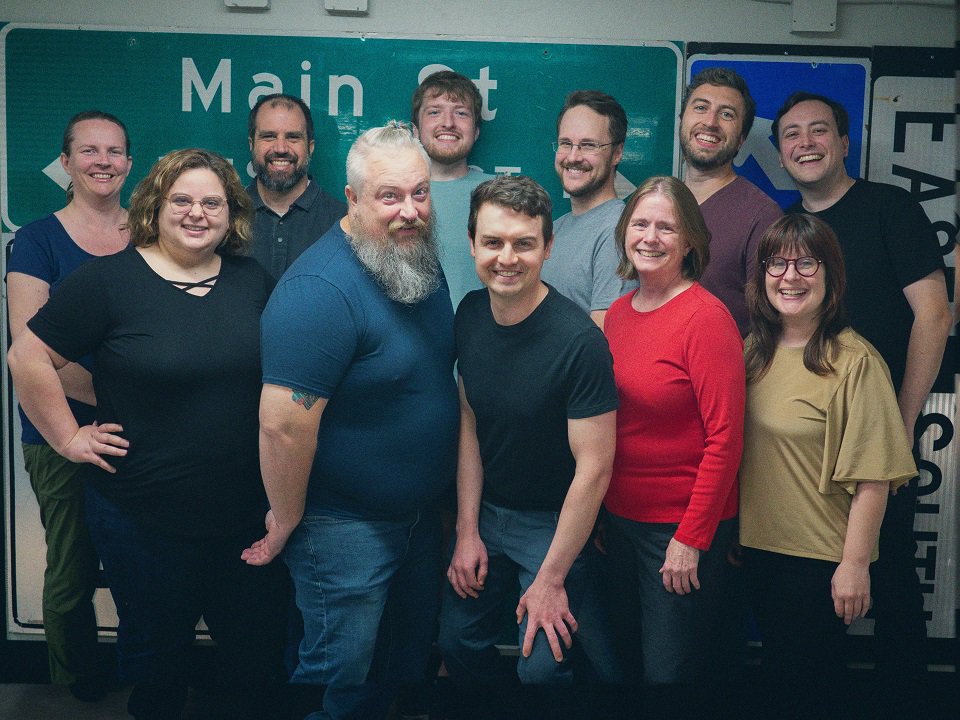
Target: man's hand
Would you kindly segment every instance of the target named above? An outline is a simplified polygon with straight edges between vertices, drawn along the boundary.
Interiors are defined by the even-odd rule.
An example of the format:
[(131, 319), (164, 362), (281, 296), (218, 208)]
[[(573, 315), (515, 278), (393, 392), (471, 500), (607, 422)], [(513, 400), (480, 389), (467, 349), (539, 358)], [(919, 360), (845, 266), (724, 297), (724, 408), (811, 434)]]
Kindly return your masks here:
[(694, 589), (699, 590), (700, 586), (697, 573), (700, 551), (673, 538), (668, 545), (663, 566), (659, 570), (662, 576), (663, 585), (668, 592), (675, 592), (681, 595), (689, 593)]
[(282, 529), (277, 522), (271, 509), (265, 516), (265, 525), (267, 532), (264, 538), (256, 541), (248, 548), (242, 551), (241, 559), (250, 565), (263, 566), (268, 564), (281, 553), (294, 528)]
[(846, 625), (850, 625), (854, 619), (864, 617), (871, 605), (869, 566), (856, 564), (842, 561), (838, 566), (831, 580), (831, 593), (837, 617), (841, 617)]
[(485, 546), (477, 533), (469, 536), (458, 535), (453, 556), (447, 572), (447, 577), (455, 592), (462, 598), (471, 597), (476, 598), (483, 589), (488, 570), (488, 558)]
[(93, 424), (79, 427), (76, 433), (59, 452), (63, 457), (76, 463), (90, 463), (110, 473), (115, 473), (116, 469), (101, 456), (108, 455), (122, 457), (126, 455), (129, 441), (115, 433), (123, 432), (122, 426), (114, 423), (108, 423), (101, 425)]
[(569, 610), (567, 595), (562, 583), (558, 585), (551, 585), (538, 576), (520, 599), (516, 611), (517, 622), (520, 624), (527, 614), (527, 625), (522, 646), (523, 658), (531, 655), (536, 634), (539, 629), (543, 630), (551, 648), (554, 659), (558, 662), (562, 661), (564, 656), (560, 646), (560, 639), (568, 650), (572, 645), (572, 632), (577, 632), (578, 624)]

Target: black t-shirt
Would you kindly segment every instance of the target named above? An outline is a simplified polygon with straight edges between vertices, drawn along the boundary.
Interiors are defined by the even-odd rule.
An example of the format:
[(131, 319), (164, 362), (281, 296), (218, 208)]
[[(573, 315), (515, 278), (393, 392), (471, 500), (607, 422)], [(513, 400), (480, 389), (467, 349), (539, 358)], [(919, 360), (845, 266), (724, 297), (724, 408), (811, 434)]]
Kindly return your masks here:
[(258, 463), (258, 409), (260, 389), (259, 319), (273, 282), (253, 258), (223, 257), (219, 280), (206, 296), (195, 296), (175, 288), (149, 267), (141, 255), (132, 247), (116, 255), (94, 259), (70, 275), (60, 289), (27, 325), (37, 336), (62, 356), (72, 361), (88, 353), (94, 356), (93, 380), (98, 401), (97, 422), (121, 424), (130, 443), (127, 456), (107, 459), (118, 471), (112, 475), (92, 465), (83, 465), (82, 477), (129, 512), (171, 533), (186, 536), (215, 536), (262, 521), (266, 503)]
[[(889, 366), (895, 389), (899, 392), (904, 377), (907, 349), (914, 316), (903, 292), (904, 288), (944, 266), (937, 236), (919, 203), (904, 189), (891, 185), (870, 182), (858, 179), (842, 198), (829, 208), (813, 214), (827, 223), (837, 235), (844, 255), (847, 285), (844, 303), (853, 328), (875, 346)], [(807, 212), (799, 203), (789, 209), (790, 214)]]
[(594, 417), (618, 408), (618, 398), (613, 375), (613, 363), (604, 335), (586, 313), (551, 287), (544, 301), (525, 319), (516, 325), (501, 326), (493, 319), (487, 289), (470, 292), (458, 307), (455, 325), (459, 368), (468, 401), (476, 417), (477, 431), (484, 476), (483, 498), (499, 506), (517, 510), (560, 511), (575, 472), (575, 461), (568, 442), (567, 420)]

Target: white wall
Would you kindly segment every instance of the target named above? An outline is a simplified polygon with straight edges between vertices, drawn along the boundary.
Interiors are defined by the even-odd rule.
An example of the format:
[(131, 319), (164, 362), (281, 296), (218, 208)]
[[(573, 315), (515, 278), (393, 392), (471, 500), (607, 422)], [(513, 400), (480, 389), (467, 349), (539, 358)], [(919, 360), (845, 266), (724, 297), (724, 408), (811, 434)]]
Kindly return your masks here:
[(395, 35), (439, 35), (502, 37), (582, 38), (619, 40), (672, 40), (779, 44), (952, 46), (955, 39), (955, 10), (950, 0), (880, 2), (841, 0), (837, 14), (837, 32), (791, 34), (792, 6), (785, 0), (594, 0), (590, 3), (568, 0), (487, 0), (369, 0), (369, 13), (366, 17), (332, 16), (323, 11), (323, 0), (272, 0), (269, 11), (240, 11), (226, 8), (222, 0), (195, 0), (191, 3), (171, 0), (4, 0), (0, 12), (0, 21), (119, 26), (231, 29), (304, 33), (353, 32)]

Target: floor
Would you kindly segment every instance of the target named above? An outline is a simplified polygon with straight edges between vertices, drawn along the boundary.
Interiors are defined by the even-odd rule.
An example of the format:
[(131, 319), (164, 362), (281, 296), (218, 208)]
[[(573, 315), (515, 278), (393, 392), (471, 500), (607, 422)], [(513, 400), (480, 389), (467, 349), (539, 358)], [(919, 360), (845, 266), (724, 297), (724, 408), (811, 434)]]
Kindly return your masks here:
[(126, 701), (130, 689), (119, 690), (111, 693), (103, 701), (96, 703), (82, 703), (72, 697), (66, 687), (46, 684), (0, 684), (0, 718), (10, 720), (130, 720), (126, 710)]
[[(48, 684), (45, 643), (13, 643), (0, 641), (0, 720), (131, 720), (125, 711), (130, 688), (115, 689), (102, 701), (92, 704), (76, 701), (66, 688)], [(545, 716), (543, 698), (523, 695), (513, 698), (498, 695), (497, 706), (503, 709), (498, 719), (549, 720), (569, 717), (575, 720), (631, 720), (638, 717), (679, 717), (675, 711), (664, 715), (649, 713), (649, 703), (632, 696), (611, 699), (609, 688), (599, 693), (582, 688), (571, 698), (577, 710), (571, 714), (572, 707)], [(957, 699), (960, 688), (960, 676), (955, 672), (956, 640), (934, 648), (942, 665), (930, 665), (929, 683), (913, 712), (900, 716), (896, 720), (958, 720)], [(877, 705), (877, 693), (869, 666), (851, 666), (846, 711), (842, 713), (844, 720), (876, 720), (885, 713)], [(477, 718), (476, 713), (468, 710), (473, 704), (441, 677), (430, 691), (434, 719)], [(748, 660), (740, 683), (732, 689), (738, 711), (723, 714), (724, 718), (764, 720), (755, 706), (758, 669), (755, 662)], [(319, 696), (310, 695), (291, 698), (294, 709), (280, 717), (262, 720), (301, 720), (307, 711), (318, 708)], [(193, 690), (183, 720), (209, 720), (209, 712), (204, 712), (204, 695)], [(101, 643), (105, 663), (112, 661), (112, 646)], [(711, 714), (697, 720), (715, 720), (718, 716)]]
[[(113, 691), (103, 700), (97, 703), (83, 703), (74, 699), (66, 688), (47, 684), (0, 684), (0, 717), (4, 720), (131, 720), (126, 712), (126, 701), (129, 694), (128, 688)], [(929, 720), (954, 720), (958, 717), (956, 708), (957, 676), (953, 673), (930, 673), (936, 680), (933, 695), (913, 717)], [(856, 720), (861, 717), (877, 719), (877, 712), (873, 710), (862, 715), (847, 712), (843, 713), (846, 720)], [(736, 718), (759, 718), (748, 702), (741, 712), (736, 713)], [(527, 709), (523, 713), (524, 720), (538, 718), (538, 714), (530, 712), (531, 706), (525, 703)], [(613, 713), (617, 719), (637, 717), (634, 713)], [(603, 718), (610, 717), (606, 711), (600, 714), (587, 712), (591, 718)], [(193, 720), (204, 720), (188, 710), (183, 717)], [(458, 715), (442, 713), (433, 717), (462, 717)], [(587, 716), (578, 711), (579, 720)], [(283, 719), (266, 718), (263, 720), (287, 720)]]

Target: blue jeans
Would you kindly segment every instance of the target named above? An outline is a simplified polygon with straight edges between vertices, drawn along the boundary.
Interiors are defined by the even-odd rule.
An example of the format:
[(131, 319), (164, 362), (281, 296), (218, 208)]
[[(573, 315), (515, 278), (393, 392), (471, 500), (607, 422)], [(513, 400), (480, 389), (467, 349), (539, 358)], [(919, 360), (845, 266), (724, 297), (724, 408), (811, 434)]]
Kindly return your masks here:
[(256, 705), (267, 700), (283, 680), (282, 653), (286, 622), (287, 582), (280, 564), (254, 568), (240, 560), (240, 552), (263, 534), (259, 525), (239, 529), (228, 537), (198, 538), (170, 535), (141, 521), (87, 485), (86, 506), (88, 528), (101, 559), (119, 619), (117, 648), (121, 680), (136, 685), (127, 707), (134, 716), (148, 718), (178, 718), (186, 696), (191, 647), (195, 638), (195, 628), (202, 615), (218, 648), (218, 656), (223, 665), (225, 682), (245, 706), (240, 711), (252, 717), (263, 717)]
[(326, 684), (322, 711), (308, 716), (311, 720), (350, 718), (383, 718), (399, 686), (423, 682), (436, 628), (441, 573), (439, 513), (426, 511), (391, 520), (346, 519), (320, 515), (305, 516), (286, 544), (284, 556), (294, 582), (298, 607), (303, 615), (304, 635), (292, 683)]
[[(518, 583), (522, 595), (534, 581), (555, 534), (559, 513), (509, 510), (483, 501), (480, 512), (479, 532), (488, 554), (488, 573), (484, 588), (477, 598), (460, 598), (449, 584), (445, 585), (441, 618), (439, 643), (447, 669), (456, 681), (476, 684), (491, 684), (499, 681), (497, 643), (504, 624), (504, 603), (515, 602)], [(612, 682), (619, 679), (613, 648), (602, 607), (591, 604), (599, 599), (596, 549), (589, 542), (573, 564), (564, 582), (569, 607), (580, 628), (573, 638), (590, 661), (597, 679), (603, 682)], [(567, 684), (574, 680), (568, 652), (560, 664), (555, 660), (544, 633), (538, 630), (530, 657), (518, 659), (517, 672), (523, 684)], [(518, 644), (522, 644), (527, 624), (526, 615), (518, 630)]]
[(697, 574), (702, 589), (683, 595), (669, 592), (664, 588), (659, 569), (663, 564), (667, 546), (677, 530), (677, 524), (636, 522), (607, 512), (605, 518), (605, 541), (613, 573), (629, 580), (633, 590), (616, 600), (618, 605), (614, 613), (616, 631), (624, 650), (624, 660), (630, 680), (640, 680), (649, 685), (697, 684), (703, 680), (711, 648), (710, 638), (715, 626), (726, 554), (735, 528), (735, 520), (720, 521), (710, 551), (701, 551)]

